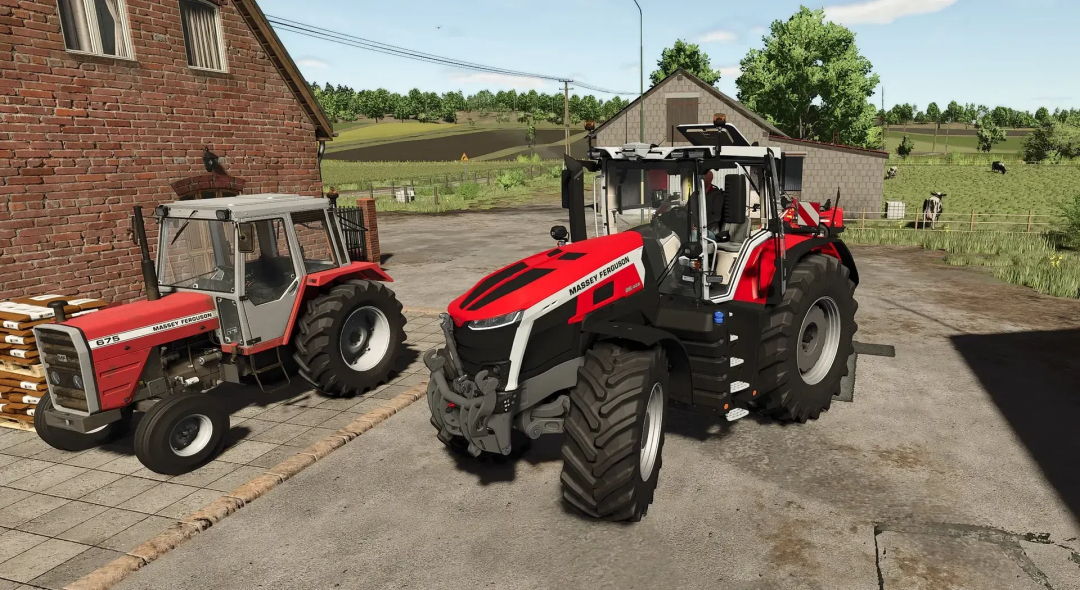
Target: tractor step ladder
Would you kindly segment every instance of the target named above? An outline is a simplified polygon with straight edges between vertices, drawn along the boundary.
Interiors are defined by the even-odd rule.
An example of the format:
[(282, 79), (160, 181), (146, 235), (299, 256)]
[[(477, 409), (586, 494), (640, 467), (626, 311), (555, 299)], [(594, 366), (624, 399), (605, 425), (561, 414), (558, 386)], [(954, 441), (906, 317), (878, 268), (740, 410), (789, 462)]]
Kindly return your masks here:
[[(291, 385), (291, 380), (287, 372), (284, 367), (280, 354), (281, 346), (276, 346), (274, 349), (277, 361), (262, 367), (258, 367), (256, 363), (257, 354), (251, 355), (251, 365), (252, 373), (255, 378), (258, 385), (263, 393), (271, 393), (287, 387)], [(283, 382), (277, 386), (267, 390), (259, 376), (275, 370), (280, 370), (285, 378)]]
[(743, 364), (744, 360), (740, 358), (736, 357), (730, 357), (729, 363), (732, 368), (736, 367)]
[(730, 342), (734, 342), (738, 340), (739, 339), (738, 335), (732, 334), (729, 337)]
[(733, 408), (725, 414), (725, 417), (728, 422), (733, 422), (742, 418), (748, 415), (749, 411), (744, 408)]
[(749, 388), (749, 383), (742, 381), (733, 381), (730, 386), (730, 393), (733, 394), (745, 390)]

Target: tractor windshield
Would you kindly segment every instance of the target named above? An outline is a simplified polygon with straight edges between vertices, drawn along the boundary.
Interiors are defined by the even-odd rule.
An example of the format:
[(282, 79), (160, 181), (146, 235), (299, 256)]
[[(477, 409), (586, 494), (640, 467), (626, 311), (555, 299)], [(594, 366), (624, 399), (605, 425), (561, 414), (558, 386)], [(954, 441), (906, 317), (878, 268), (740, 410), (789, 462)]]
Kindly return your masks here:
[(159, 281), (162, 286), (230, 293), (235, 289), (234, 259), (235, 227), (233, 223), (215, 220), (176, 218), (166, 217), (161, 222), (162, 241), (164, 248)]

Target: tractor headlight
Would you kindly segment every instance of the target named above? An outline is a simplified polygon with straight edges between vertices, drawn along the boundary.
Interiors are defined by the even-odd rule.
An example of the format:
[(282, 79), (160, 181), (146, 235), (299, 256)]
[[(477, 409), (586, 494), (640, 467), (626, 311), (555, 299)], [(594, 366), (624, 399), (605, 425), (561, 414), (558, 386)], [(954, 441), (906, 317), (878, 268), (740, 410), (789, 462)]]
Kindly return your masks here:
[(77, 389), (83, 389), (84, 385), (81, 376), (76, 374), (72, 378), (73, 383)]
[(506, 326), (518, 322), (521, 318), (524, 312), (519, 310), (515, 312), (491, 318), (471, 321), (466, 324), (470, 329), (477, 330), (493, 329)]
[(55, 385), (59, 385), (61, 381), (60, 375), (55, 369), (50, 372), (50, 378), (51, 382)]

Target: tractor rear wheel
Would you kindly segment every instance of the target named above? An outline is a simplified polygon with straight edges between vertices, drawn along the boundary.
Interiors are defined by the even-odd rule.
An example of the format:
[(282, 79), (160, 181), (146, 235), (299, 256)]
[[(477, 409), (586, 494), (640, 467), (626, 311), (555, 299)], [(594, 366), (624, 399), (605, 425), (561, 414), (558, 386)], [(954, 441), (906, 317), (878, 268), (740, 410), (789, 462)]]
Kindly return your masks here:
[(49, 392), (44, 392), (41, 396), (40, 400), (35, 409), (34, 424), (35, 429), (41, 439), (54, 448), (69, 451), (84, 451), (113, 441), (124, 435), (128, 431), (132, 414), (131, 408), (123, 408), (120, 419), (87, 433), (82, 433), (57, 427), (47, 424), (45, 417), (45, 412), (54, 408)]
[(638, 351), (612, 342), (599, 342), (586, 353), (584, 364), (578, 371), (578, 382), (570, 393), (571, 407), (565, 422), (565, 435), (562, 452), (564, 462), (561, 476), (564, 500), (588, 516), (611, 521), (639, 521), (652, 502), (662, 461), (668, 394), (668, 368), (666, 354), (661, 347)]
[(797, 263), (790, 276), (783, 301), (770, 312), (761, 341), (758, 384), (761, 393), (757, 400), (763, 413), (778, 420), (802, 422), (818, 418), (821, 412), (829, 409), (833, 396), (840, 392), (841, 379), (847, 374), (847, 361), (853, 350), (853, 336), (858, 327), (854, 319), (858, 305), (854, 298), (855, 284), (851, 281), (848, 269), (834, 257), (812, 253)]
[(351, 280), (337, 285), (308, 302), (305, 311), (297, 323), (298, 333), (294, 341), (296, 348), (294, 356), (301, 376), (325, 394), (334, 397), (351, 396), (375, 387), (386, 381), (403, 346), (405, 319), (401, 311), (402, 306), (391, 289), (378, 282)]
[(136, 455), (142, 464), (152, 471), (166, 475), (178, 475), (192, 471), (214, 458), (222, 450), (225, 441), (224, 437), (230, 426), (230, 415), (214, 397), (200, 393), (185, 393), (167, 397), (156, 403), (147, 411), (137, 426), (134, 438), (134, 447)]

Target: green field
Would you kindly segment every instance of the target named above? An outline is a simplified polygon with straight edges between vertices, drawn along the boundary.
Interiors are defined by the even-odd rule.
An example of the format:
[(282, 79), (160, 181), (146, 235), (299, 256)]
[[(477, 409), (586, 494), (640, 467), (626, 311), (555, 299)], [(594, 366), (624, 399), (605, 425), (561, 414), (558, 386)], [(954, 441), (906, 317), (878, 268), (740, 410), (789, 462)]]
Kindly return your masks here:
[[(421, 185), (443, 182), (448, 178), (458, 178), (467, 171), (469, 178), (475, 173), (482, 175), (503, 170), (539, 165), (533, 162), (525, 163), (510, 161), (480, 161), (470, 160), (467, 165), (459, 161), (427, 162), (357, 162), (333, 160), (323, 160), (321, 166), (324, 190), (332, 186), (340, 191), (357, 190), (365, 190), (373, 184), (377, 187), (390, 185), (392, 181), (398, 186), (411, 183)], [(542, 162), (544, 166), (557, 165), (559, 162)]]
[[(907, 135), (914, 144), (913, 153), (944, 153), (946, 136), (943, 129), (938, 135), (935, 146), (933, 133), (914, 133), (909, 131)], [(977, 137), (973, 135), (951, 135), (948, 140), (948, 152), (971, 153), (977, 153)], [(1020, 151), (1024, 137), (1007, 137), (1004, 141), (995, 145), (991, 153), (1014, 153)], [(901, 131), (890, 129), (887, 135), (886, 151), (896, 154), (896, 149), (905, 134)]]
[[(526, 124), (516, 122), (516, 113), (508, 122), (498, 122), (490, 117), (482, 118), (476, 117), (470, 122), (467, 112), (462, 114), (457, 123), (437, 122), (426, 123), (410, 120), (402, 122), (387, 118), (377, 123), (364, 119), (357, 121), (334, 123), (334, 130), (339, 135), (326, 145), (327, 152), (335, 152), (360, 147), (364, 147), (400, 141), (450, 136), (485, 131), (512, 129), (519, 130), (524, 134)], [(536, 122), (536, 129), (554, 129), (562, 126), (546, 122)]]

